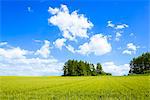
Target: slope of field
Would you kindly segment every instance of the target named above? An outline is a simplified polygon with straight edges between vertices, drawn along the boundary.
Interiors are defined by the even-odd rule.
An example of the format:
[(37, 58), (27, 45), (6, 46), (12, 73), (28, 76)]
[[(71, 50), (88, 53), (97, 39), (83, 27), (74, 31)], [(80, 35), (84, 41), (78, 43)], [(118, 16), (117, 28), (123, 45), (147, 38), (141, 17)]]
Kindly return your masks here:
[(93, 77), (95, 76), (85, 77), (14, 77), (7, 77), (1, 76), (0, 79), (0, 100), (30, 100), (28, 99), (35, 100), (150, 100), (150, 76), (124, 76), (120, 77), (110, 76), (99, 76)]

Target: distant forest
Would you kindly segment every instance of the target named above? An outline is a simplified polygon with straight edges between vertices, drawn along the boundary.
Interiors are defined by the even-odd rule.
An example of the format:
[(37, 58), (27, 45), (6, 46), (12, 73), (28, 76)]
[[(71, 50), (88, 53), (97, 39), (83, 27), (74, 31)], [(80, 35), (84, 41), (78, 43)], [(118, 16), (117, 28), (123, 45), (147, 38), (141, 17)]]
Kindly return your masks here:
[(65, 64), (63, 68), (64, 73), (63, 76), (90, 76), (105, 75), (111, 75), (111, 73), (107, 73), (103, 71), (102, 66), (100, 63), (97, 63), (96, 68), (95, 68), (94, 64), (89, 64), (91, 63), (86, 62), (79, 60), (81, 61), (73, 60), (68, 60)]
[[(63, 70), (64, 74), (63, 72), (63, 76), (91, 76), (106, 75), (112, 75), (111, 73), (107, 73), (103, 71), (102, 65), (99, 63), (95, 64), (97, 65), (95, 67), (94, 64), (89, 63), (85, 61), (79, 60), (81, 61), (75, 60), (68, 60), (64, 65)], [(144, 53), (141, 55), (137, 57), (132, 59), (130, 62), (130, 66), (129, 75), (136, 74), (150, 74), (150, 52), (145, 52), (147, 53)]]

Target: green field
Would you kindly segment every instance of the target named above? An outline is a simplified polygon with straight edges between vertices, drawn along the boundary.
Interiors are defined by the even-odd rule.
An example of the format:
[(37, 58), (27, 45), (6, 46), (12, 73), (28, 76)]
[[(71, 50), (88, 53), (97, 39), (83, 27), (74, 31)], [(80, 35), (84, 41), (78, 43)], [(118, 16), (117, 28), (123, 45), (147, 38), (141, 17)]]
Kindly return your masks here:
[(0, 100), (51, 100), (150, 100), (150, 76), (120, 76), (122, 77), (114, 76), (99, 76), (79, 77), (30, 77), (18, 77), (14, 76), (10, 77), (6, 76), (1, 76), (0, 79)]

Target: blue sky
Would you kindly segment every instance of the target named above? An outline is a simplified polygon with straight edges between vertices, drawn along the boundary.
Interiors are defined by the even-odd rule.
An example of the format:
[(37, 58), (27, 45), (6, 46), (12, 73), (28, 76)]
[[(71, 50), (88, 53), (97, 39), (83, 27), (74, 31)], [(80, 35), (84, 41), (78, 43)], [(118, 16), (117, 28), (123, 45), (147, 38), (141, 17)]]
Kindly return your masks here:
[(150, 51), (149, 36), (150, 32), (149, 31), (149, 12), (150, 2), (147, 0), (87, 0), (86, 2), (82, 0), (26, 0), (20, 1), (16, 0), (1, 0), (0, 3), (1, 7), (0, 8), (1, 13), (0, 14), (1, 21), (0, 36), (0, 61), (1, 75), (61, 75), (62, 73), (61, 68), (62, 70), (63, 63), (69, 59), (85, 60), (95, 64), (99, 62), (103, 64), (103, 68), (106, 72), (110, 72), (114, 75), (120, 75), (127, 74), (129, 69), (128, 65), (130, 60), (144, 52)]

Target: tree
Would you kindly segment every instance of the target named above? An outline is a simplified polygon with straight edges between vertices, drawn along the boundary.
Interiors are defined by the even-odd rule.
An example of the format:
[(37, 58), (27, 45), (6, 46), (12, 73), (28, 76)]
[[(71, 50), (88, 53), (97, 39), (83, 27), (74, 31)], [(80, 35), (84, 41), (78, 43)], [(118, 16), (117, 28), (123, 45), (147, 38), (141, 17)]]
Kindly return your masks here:
[(80, 61), (74, 60), (68, 60), (64, 65), (63, 69), (64, 73), (63, 76), (94, 76), (102, 74), (109, 75), (111, 74), (106, 74), (103, 70), (102, 72), (102, 67), (100, 63), (98, 63), (96, 69), (95, 68), (94, 64), (91, 64), (87, 62), (85, 62), (81, 60)]
[(141, 74), (150, 73), (150, 52), (145, 52), (147, 53), (144, 53), (136, 58), (133, 58), (130, 62), (130, 67), (129, 74)]
[(102, 69), (102, 65), (99, 63), (97, 63), (97, 65), (96, 70), (97, 74), (101, 74), (103, 70)]
[(94, 76), (96, 76), (97, 75), (96, 70), (94, 66), (94, 64), (90, 64), (91, 75)]

